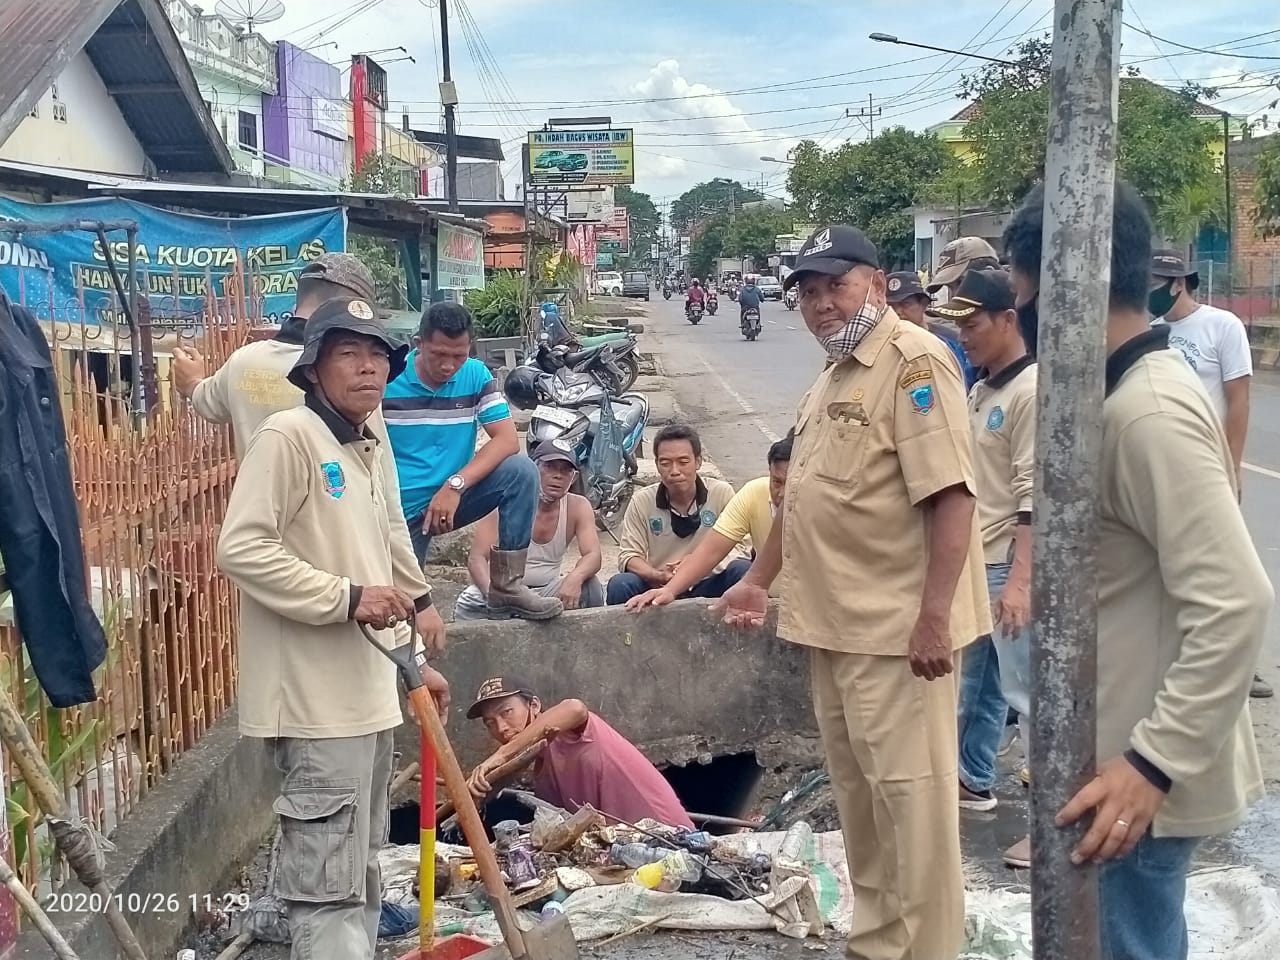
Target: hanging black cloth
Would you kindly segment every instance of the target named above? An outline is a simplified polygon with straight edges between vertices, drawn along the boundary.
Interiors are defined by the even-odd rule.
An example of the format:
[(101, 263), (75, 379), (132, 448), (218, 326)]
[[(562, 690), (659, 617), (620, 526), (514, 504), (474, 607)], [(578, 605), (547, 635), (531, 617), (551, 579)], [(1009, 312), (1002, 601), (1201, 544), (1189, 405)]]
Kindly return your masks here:
[(49, 346), (33, 315), (0, 291), (0, 503), (0, 547), (17, 622), (38, 679), (53, 706), (66, 707), (96, 699), (91, 673), (105, 658), (105, 635), (88, 597), (77, 504), (75, 500), (58, 391)]

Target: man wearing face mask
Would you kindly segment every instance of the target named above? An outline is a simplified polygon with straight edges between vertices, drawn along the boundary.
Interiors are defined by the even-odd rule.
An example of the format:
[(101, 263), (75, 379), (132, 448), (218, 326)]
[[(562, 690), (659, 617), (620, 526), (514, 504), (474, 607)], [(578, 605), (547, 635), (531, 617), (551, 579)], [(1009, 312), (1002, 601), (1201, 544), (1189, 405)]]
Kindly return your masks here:
[(730, 625), (762, 626), (771, 582), (778, 576), (779, 637), (810, 648), (812, 694), (844, 836), (855, 897), (848, 956), (861, 960), (955, 960), (963, 943), (964, 903), (959, 840), (955, 652), (991, 629), (982, 545), (975, 510), (975, 482), (964, 387), (955, 359), (941, 340), (886, 307), (887, 282), (874, 245), (854, 226), (830, 226), (808, 238), (785, 285), (799, 285), (801, 315), (832, 361), (800, 402), (782, 509), (746, 578), (726, 593), (720, 604)]

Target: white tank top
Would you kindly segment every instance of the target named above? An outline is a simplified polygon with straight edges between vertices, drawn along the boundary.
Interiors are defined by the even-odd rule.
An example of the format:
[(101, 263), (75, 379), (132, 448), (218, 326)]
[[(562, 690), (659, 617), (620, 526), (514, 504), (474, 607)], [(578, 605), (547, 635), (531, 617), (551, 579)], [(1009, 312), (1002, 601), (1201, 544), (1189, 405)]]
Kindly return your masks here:
[(527, 557), (524, 578), (525, 584), (532, 588), (543, 587), (560, 578), (562, 561), (567, 551), (568, 542), (567, 533), (567, 511), (568, 495), (560, 501), (558, 521), (555, 532), (551, 540), (545, 544), (531, 539)]

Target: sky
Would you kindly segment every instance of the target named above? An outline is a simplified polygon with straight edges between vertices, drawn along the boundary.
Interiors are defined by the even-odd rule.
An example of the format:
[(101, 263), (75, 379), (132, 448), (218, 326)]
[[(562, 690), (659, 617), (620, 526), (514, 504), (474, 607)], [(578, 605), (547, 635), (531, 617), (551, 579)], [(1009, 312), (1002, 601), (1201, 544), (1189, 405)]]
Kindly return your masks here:
[[(876, 128), (899, 124), (918, 131), (948, 118), (963, 106), (957, 83), (981, 62), (867, 39), (871, 32), (891, 33), (901, 39), (999, 57), (1022, 38), (1044, 35), (1051, 28), (1051, 0), (687, 0), (448, 0), (451, 65), (459, 96), (459, 133), (503, 139), (508, 198), (515, 196), (521, 140), (552, 116), (610, 116), (613, 126), (635, 129), (637, 183), (661, 206), (700, 181), (724, 176), (752, 184), (770, 196), (784, 196), (786, 166), (761, 157), (784, 158), (792, 145), (808, 137), (827, 147), (869, 135), (869, 119), (845, 114), (871, 111)], [(1217, 107), (1257, 119), (1267, 113), (1272, 131), (1280, 124), (1279, 90), (1266, 80), (1280, 74), (1280, 5), (1273, 0), (1224, 0), (1213, 5), (1191, 0), (1126, 0), (1121, 62), (1136, 64), (1150, 79), (1176, 86), (1185, 80), (1222, 88)], [(443, 129), (437, 89), (441, 58), (438, 0), (285, 0), (285, 17), (257, 28), (267, 39), (292, 41), (343, 67), (354, 53), (369, 53), (387, 69), (391, 122), (407, 110), (416, 129)], [(1205, 55), (1177, 44), (1218, 51)], [(263, 0), (229, 0), (241, 6)]]

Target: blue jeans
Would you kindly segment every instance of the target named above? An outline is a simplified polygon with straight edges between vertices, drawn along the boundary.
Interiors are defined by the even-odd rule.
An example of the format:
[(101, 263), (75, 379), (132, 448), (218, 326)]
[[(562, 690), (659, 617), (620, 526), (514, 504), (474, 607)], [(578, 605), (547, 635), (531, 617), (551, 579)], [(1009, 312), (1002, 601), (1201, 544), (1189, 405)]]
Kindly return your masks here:
[[(689, 590), (680, 595), (680, 599), (693, 598), (718, 598), (745, 576), (751, 565), (750, 561), (741, 558), (731, 561), (721, 572), (711, 574), (700, 581)], [(630, 572), (622, 572), (611, 577), (606, 588), (607, 605), (623, 605), (630, 599), (651, 589), (651, 585), (638, 575)]]
[(1189, 948), (1184, 906), (1187, 874), (1199, 838), (1154, 837), (1148, 832), (1127, 857), (1102, 865), (1099, 871), (1101, 950), (1102, 960), (1186, 960)]
[[(529, 458), (521, 453), (516, 453), (503, 460), (488, 476), (463, 491), (454, 518), (453, 529), (457, 530), (476, 522), (493, 511), (498, 510), (499, 526), (497, 549), (504, 551), (524, 550), (529, 547), (540, 484), (538, 469)], [(425, 510), (407, 521), (416, 558), (420, 564), (425, 562), (432, 535), (424, 530)]]
[[(1009, 642), (1003, 635), (997, 641), (986, 635), (965, 648), (961, 657), (961, 677), (958, 708), (959, 756), (959, 778), (967, 789), (977, 792), (990, 791), (996, 780), (996, 759), (1007, 718), (1009, 706), (1002, 689), (1003, 658), (1007, 647), (1020, 644), (1026, 652), (1026, 674), (1029, 678), (1029, 631), (1025, 629), (1019, 637)], [(993, 605), (1007, 582), (1010, 564), (989, 564), (986, 568), (989, 594)], [(1027, 686), (1025, 702), (1012, 704), (1023, 719), (1029, 716), (1029, 686)], [(1011, 662), (1009, 673), (1016, 675)]]

